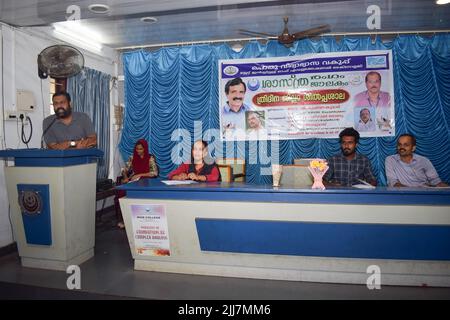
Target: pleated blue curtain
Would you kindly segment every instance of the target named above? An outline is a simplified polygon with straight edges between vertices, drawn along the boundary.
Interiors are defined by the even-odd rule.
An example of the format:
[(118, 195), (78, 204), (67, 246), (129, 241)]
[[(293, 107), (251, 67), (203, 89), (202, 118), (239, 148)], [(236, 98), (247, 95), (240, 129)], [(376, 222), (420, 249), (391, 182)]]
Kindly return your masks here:
[[(179, 152), (173, 147), (181, 145), (188, 150), (192, 141), (200, 138), (194, 136), (195, 121), (202, 121), (203, 131), (213, 128), (219, 128), (218, 85), (218, 59), (228, 59), (289, 56), (311, 53), (388, 49), (393, 49), (395, 93), (396, 137), (362, 138), (357, 151), (368, 156), (380, 185), (386, 185), (384, 162), (387, 156), (396, 153), (396, 139), (400, 134), (408, 132), (414, 134), (418, 140), (417, 153), (427, 156), (432, 162), (443, 180), (450, 182), (450, 35), (437, 35), (431, 38), (424, 38), (417, 36), (400, 36), (391, 42), (384, 43), (378, 38), (373, 41), (369, 38), (345, 38), (338, 42), (331, 36), (318, 41), (304, 40), (297, 42), (289, 49), (275, 41), (270, 41), (265, 44), (250, 41), (239, 54), (225, 44), (216, 46), (202, 45), (161, 49), (155, 52), (149, 52), (142, 50), (123, 54), (125, 82), (125, 116), (120, 149), (123, 157), (127, 158), (132, 152), (135, 141), (143, 137), (149, 141), (150, 152), (155, 154), (163, 177), (178, 165), (171, 160), (172, 152)], [(244, 146), (223, 143), (224, 150), (236, 147), (237, 155), (245, 156), (247, 163), (247, 182), (256, 184), (271, 183), (272, 176), (261, 174), (261, 168), (270, 167), (265, 158), (278, 148), (280, 164), (291, 164), (294, 158), (309, 158), (314, 157), (327, 158), (341, 151), (338, 139), (303, 139), (297, 140), (246, 142)], [(176, 129), (184, 129), (192, 139), (171, 141), (171, 134)], [(249, 148), (250, 143), (256, 144), (258, 148)], [(213, 141), (215, 146), (221, 142)]]
[(72, 103), (72, 107), (74, 111), (83, 112), (88, 114), (94, 125), (95, 130), (97, 134), (97, 147), (104, 152), (104, 156), (98, 163), (97, 174), (97, 178), (107, 178), (109, 169), (110, 131), (110, 82), (111, 76), (102, 72), (85, 67), (80, 73), (72, 77), (68, 78), (67, 85), (67, 92), (71, 95)]

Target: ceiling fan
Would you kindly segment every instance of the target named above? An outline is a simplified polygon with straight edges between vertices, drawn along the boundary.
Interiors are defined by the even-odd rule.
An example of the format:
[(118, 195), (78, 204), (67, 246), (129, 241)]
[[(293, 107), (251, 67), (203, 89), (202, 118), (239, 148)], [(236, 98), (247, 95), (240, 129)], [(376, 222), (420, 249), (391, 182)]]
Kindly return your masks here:
[(247, 35), (262, 36), (268, 38), (277, 38), (280, 43), (288, 47), (292, 45), (293, 42), (299, 40), (304, 39), (310, 37), (317, 36), (330, 31), (330, 25), (321, 25), (317, 27), (305, 30), (290, 34), (287, 26), (289, 18), (286, 15), (283, 19), (284, 23), (284, 27), (283, 32), (279, 35), (275, 35), (266, 33), (251, 31), (243, 29), (238, 29), (239, 33)]

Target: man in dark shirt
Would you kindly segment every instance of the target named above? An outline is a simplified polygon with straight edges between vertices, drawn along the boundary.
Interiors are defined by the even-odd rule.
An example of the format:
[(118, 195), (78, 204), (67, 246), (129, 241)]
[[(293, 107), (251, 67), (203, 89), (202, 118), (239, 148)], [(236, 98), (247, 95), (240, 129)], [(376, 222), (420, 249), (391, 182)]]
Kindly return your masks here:
[(54, 93), (52, 98), (55, 114), (44, 119), (43, 124), (43, 136), (49, 149), (65, 149), (74, 148), (81, 149), (95, 147), (97, 144), (97, 136), (93, 125), (89, 117), (85, 113), (77, 112), (72, 112), (70, 95), (64, 92)]
[(377, 182), (372, 172), (370, 162), (368, 158), (356, 152), (356, 148), (360, 137), (359, 132), (352, 128), (345, 128), (339, 135), (342, 153), (332, 157), (328, 160), (329, 169), (326, 173), (324, 177), (325, 182), (330, 185), (351, 186), (355, 184), (361, 184), (362, 180), (369, 183), (374, 186), (376, 186)]

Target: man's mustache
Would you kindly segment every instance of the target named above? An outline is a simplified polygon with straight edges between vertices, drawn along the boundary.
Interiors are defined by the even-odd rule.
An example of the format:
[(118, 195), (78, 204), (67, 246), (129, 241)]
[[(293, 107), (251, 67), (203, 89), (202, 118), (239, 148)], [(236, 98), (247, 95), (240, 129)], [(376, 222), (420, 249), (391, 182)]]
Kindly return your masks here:
[(399, 149), (399, 151), (407, 151), (404, 149)]
[(56, 117), (63, 118), (67, 117), (70, 113), (71, 111), (72, 110), (68, 109), (67, 110), (61, 107), (56, 109), (55, 114), (58, 116)]
[(234, 100), (232, 101), (242, 101), (243, 99), (238, 97), (236, 97), (232, 99)]

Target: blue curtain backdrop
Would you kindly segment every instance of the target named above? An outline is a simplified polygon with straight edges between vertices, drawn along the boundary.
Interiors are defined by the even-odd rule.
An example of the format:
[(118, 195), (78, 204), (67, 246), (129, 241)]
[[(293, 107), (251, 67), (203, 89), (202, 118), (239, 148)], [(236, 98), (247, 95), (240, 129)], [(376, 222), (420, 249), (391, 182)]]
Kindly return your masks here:
[(72, 107), (74, 111), (83, 112), (87, 114), (93, 122), (95, 130), (97, 134), (97, 147), (104, 152), (103, 159), (99, 159), (97, 170), (97, 178), (107, 178), (109, 169), (110, 132), (110, 82), (111, 76), (102, 72), (85, 67), (80, 73), (72, 77), (68, 78), (67, 85), (67, 92), (71, 95), (72, 103)]
[[(427, 156), (432, 162), (443, 180), (450, 182), (450, 35), (437, 35), (431, 38), (415, 36), (400, 36), (391, 42), (383, 43), (378, 37), (374, 43), (370, 38), (345, 38), (338, 43), (332, 36), (318, 41), (304, 40), (296, 42), (291, 48), (287, 48), (275, 41), (265, 43), (249, 42), (240, 53), (236, 53), (226, 44), (216, 46), (200, 45), (181, 47), (163, 48), (155, 52), (139, 51), (124, 53), (123, 58), (125, 81), (125, 116), (120, 148), (122, 155), (125, 159), (131, 154), (135, 141), (143, 137), (149, 141), (150, 150), (156, 157), (163, 177), (177, 166), (171, 159), (171, 153), (182, 146), (188, 149), (192, 140), (199, 139), (194, 134), (194, 121), (202, 121), (203, 130), (219, 128), (218, 83), (218, 60), (247, 58), (280, 57), (313, 53), (389, 49), (393, 49), (395, 93), (396, 137), (372, 138), (361, 138), (358, 148), (359, 152), (368, 156), (380, 185), (386, 184), (384, 163), (386, 156), (396, 153), (396, 139), (400, 134), (408, 132), (414, 134), (418, 140), (417, 153)], [(341, 151), (338, 139), (304, 139), (279, 141), (280, 163), (289, 164), (296, 158), (307, 158), (314, 157), (327, 158)], [(271, 176), (262, 174), (260, 168), (270, 166), (266, 161), (274, 142), (246, 142), (244, 147), (238, 147), (236, 151), (247, 158), (247, 183), (271, 183)], [(172, 132), (177, 128), (185, 129), (191, 137), (190, 141), (181, 138), (171, 141)], [(256, 144), (260, 151), (249, 148), (250, 143)], [(224, 144), (224, 149), (234, 148), (233, 144)], [(212, 139), (213, 150), (220, 142)], [(263, 153), (269, 148), (268, 154)]]

